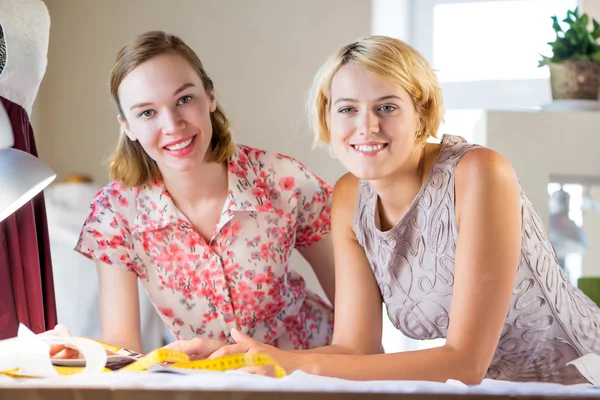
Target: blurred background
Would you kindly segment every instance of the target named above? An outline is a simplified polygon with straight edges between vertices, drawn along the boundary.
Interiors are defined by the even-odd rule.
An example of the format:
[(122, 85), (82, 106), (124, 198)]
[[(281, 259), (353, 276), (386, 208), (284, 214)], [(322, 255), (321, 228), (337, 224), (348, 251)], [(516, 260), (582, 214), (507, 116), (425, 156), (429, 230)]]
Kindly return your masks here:
[[(600, 145), (598, 101), (558, 101), (552, 96), (549, 67), (537, 67), (542, 54), (550, 56), (551, 48), (547, 43), (555, 39), (551, 16), (558, 15), (561, 19), (577, 6), (591, 17), (600, 19), (600, 0), (301, 0), (45, 0), (51, 19), (48, 67), (31, 117), (41, 158), (57, 172), (58, 178), (46, 191), (59, 321), (72, 327), (73, 333), (99, 338), (95, 265), (72, 251), (94, 193), (108, 181), (104, 161), (115, 146), (119, 133), (115, 110), (108, 91), (108, 74), (119, 49), (140, 32), (159, 29), (181, 36), (199, 55), (215, 84), (217, 95), (231, 122), (236, 142), (294, 156), (332, 185), (344, 170), (324, 149), (311, 149), (312, 140), (302, 110), (311, 78), (328, 55), (342, 45), (366, 34), (386, 34), (406, 41), (422, 52), (438, 71), (448, 110), (440, 133), (452, 133), (496, 149), (512, 161), (523, 185), (543, 217), (565, 271), (573, 282), (583, 276), (600, 276), (600, 205), (600, 162), (596, 152)], [(437, 346), (441, 341), (415, 342), (404, 337), (384, 317), (384, 346), (387, 352)], [(144, 312), (145, 350), (158, 346), (164, 338), (161, 323), (142, 291), (140, 295)], [(305, 273), (309, 286), (320, 293), (316, 278), (297, 254), (293, 265)]]

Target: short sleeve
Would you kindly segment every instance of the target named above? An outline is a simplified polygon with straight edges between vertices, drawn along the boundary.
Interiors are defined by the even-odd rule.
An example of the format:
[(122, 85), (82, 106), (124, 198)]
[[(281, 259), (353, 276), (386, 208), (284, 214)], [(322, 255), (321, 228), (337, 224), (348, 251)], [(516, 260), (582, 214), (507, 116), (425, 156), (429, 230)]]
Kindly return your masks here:
[(300, 162), (290, 157), (280, 155), (284, 164), (275, 174), (276, 183), (282, 194), (287, 194), (297, 201), (297, 223), (295, 248), (301, 250), (314, 244), (331, 233), (331, 205), (333, 188), (309, 170)]
[(128, 198), (127, 193), (120, 189), (114, 184), (110, 184), (94, 197), (90, 207), (90, 213), (83, 226), (75, 250), (90, 259), (100, 261), (113, 266), (138, 272), (133, 259), (132, 245), (133, 241), (126, 216), (130, 214), (130, 207), (134, 206), (132, 199)]
[(331, 205), (333, 188), (318, 177), (310, 172), (307, 173), (308, 178), (305, 183), (306, 187), (302, 189), (303, 194), (299, 202), (298, 225), (296, 241), (296, 248), (299, 250), (310, 246), (330, 234), (331, 230)]

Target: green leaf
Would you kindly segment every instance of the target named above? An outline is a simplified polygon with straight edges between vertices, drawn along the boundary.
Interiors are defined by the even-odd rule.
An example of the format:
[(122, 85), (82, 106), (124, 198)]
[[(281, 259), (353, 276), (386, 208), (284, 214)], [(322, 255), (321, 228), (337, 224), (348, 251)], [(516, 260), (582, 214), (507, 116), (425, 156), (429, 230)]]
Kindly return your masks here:
[(589, 18), (587, 14), (583, 14), (580, 19), (581, 25), (582, 25), (584, 29), (586, 29), (589, 22)]
[(543, 55), (539, 55), (541, 56), (541, 60), (539, 60), (538, 65), (538, 67), (542, 67), (548, 65), (550, 65), (549, 64), (551, 60), (550, 58)]
[(594, 18), (593, 21), (593, 27), (592, 36), (594, 39), (595, 40), (599, 38), (600, 38), (600, 24)]
[[(552, 50), (552, 57), (548, 58), (542, 58), (540, 65), (546, 65), (549, 61), (556, 62), (560, 62), (571, 59), (576, 60), (591, 60), (596, 53), (600, 51), (600, 46), (597, 42), (600, 37), (600, 24), (594, 19), (589, 17), (586, 13), (579, 15), (579, 7), (574, 10), (568, 10), (566, 17), (563, 21), (569, 26), (563, 30), (556, 16), (551, 17), (552, 21), (552, 28), (556, 34), (556, 39), (552, 42), (548, 43)], [(591, 33), (588, 28), (591, 19), (593, 27)]]
[(562, 29), (560, 25), (556, 16), (552, 16), (553, 24), (553, 28), (556, 33), (561, 32), (562, 32)]

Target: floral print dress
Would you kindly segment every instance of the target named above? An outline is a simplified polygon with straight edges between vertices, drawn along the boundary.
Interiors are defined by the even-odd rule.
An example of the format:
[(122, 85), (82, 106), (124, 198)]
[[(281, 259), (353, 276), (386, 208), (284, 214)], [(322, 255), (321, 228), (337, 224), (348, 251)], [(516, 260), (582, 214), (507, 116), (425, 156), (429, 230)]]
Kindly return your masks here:
[(127, 188), (115, 181), (110, 182), (93, 200), (90, 214), (83, 226), (76, 250), (86, 257), (135, 272), (164, 322), (180, 340), (200, 337), (231, 342), (229, 331), (235, 328), (259, 341), (284, 349), (305, 349), (330, 344), (333, 327), (333, 308), (307, 288), (303, 277), (287, 264), (294, 249), (303, 250), (330, 234), (331, 187), (310, 172), (299, 162), (287, 156), (238, 145), (235, 153), (228, 161), (228, 196), (212, 238), (207, 242), (197, 233), (184, 215), (177, 209), (162, 182), (154, 181), (142, 186)]

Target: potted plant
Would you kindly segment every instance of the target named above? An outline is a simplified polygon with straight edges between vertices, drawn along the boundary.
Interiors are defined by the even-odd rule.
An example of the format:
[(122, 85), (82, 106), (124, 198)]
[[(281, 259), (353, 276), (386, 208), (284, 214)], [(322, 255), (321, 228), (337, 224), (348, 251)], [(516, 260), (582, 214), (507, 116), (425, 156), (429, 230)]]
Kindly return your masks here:
[(552, 49), (552, 57), (543, 56), (539, 63), (539, 67), (548, 65), (550, 69), (550, 76), (552, 96), (553, 100), (562, 99), (598, 100), (600, 89), (600, 46), (597, 42), (600, 37), (600, 24), (592, 18), (592, 31), (588, 29), (590, 17), (585, 13), (580, 16), (578, 6), (574, 11), (568, 10), (566, 18), (561, 21), (568, 25), (564, 32), (556, 16), (552, 17), (554, 30), (556, 34), (556, 40), (548, 43)]

